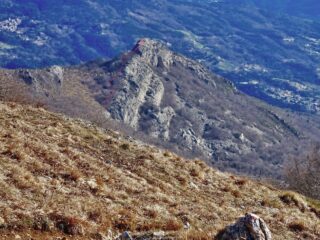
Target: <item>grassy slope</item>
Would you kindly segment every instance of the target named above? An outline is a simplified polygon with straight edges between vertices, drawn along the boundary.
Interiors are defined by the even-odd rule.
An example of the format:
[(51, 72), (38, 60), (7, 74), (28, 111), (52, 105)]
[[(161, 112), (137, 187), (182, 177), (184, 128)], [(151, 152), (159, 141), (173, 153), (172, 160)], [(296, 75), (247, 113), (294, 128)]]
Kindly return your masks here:
[(189, 221), (192, 227), (188, 234), (190, 239), (206, 239), (247, 212), (254, 212), (261, 216), (270, 227), (275, 239), (320, 239), (320, 221), (315, 209), (311, 210), (302, 196), (292, 193), (286, 193), (256, 182), (216, 171), (200, 161), (186, 161), (171, 153), (122, 137), (116, 133), (103, 130), (82, 121), (71, 119), (39, 109), (15, 104), (0, 104), (0, 214), (6, 225), (1, 229), (2, 239), (14, 239), (13, 234), (19, 234), (24, 240), (28, 234), (35, 239), (48, 239), (48, 236), (63, 234), (54, 226), (50, 234), (32, 230), (39, 219), (44, 219), (52, 225), (62, 222), (67, 223), (77, 229), (83, 229), (84, 236), (75, 236), (74, 239), (87, 239), (94, 238), (92, 234), (99, 232), (106, 232), (109, 228), (113, 233), (129, 230), (136, 232), (163, 230), (178, 238), (185, 238), (186, 232), (183, 228), (183, 222)]

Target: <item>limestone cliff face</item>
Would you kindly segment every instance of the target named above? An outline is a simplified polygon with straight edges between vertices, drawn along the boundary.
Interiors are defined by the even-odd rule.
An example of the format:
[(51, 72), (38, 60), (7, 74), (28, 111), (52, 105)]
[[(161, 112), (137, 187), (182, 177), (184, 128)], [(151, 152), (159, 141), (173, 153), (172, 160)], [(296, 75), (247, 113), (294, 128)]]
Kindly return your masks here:
[[(163, 47), (162, 43), (146, 39), (138, 42), (134, 49), (131, 51), (132, 56), (129, 63), (124, 67), (124, 77), (121, 82), (121, 85), (118, 89), (110, 105), (107, 110), (112, 118), (122, 121), (135, 129), (139, 130), (139, 122), (143, 116), (150, 114), (155, 121), (153, 125), (159, 125), (150, 134), (156, 137), (160, 136), (168, 140), (170, 122), (174, 114), (174, 110), (169, 107), (162, 108), (161, 105), (163, 98), (165, 89), (161, 77), (154, 70), (154, 68), (160, 65), (169, 70), (173, 62), (173, 54), (167, 49)], [(151, 106), (158, 109), (160, 111), (155, 112), (151, 109), (147, 109), (146, 112), (140, 110), (148, 107)]]
[[(164, 140), (169, 140), (174, 136), (184, 142), (186, 147), (191, 150), (198, 146), (205, 149), (205, 142), (197, 136), (193, 136), (193, 130), (181, 128), (176, 134), (170, 134), (171, 122), (176, 114), (175, 110), (179, 109), (183, 111), (186, 101), (178, 95), (178, 89), (171, 93), (166, 92), (168, 87), (166, 81), (169, 81), (166, 77), (172, 69), (178, 65), (190, 70), (202, 81), (209, 81), (210, 75), (202, 66), (195, 62), (178, 55), (169, 50), (165, 43), (149, 39), (141, 39), (128, 55), (130, 56), (130, 60), (126, 64), (123, 70), (124, 76), (121, 81), (121, 84), (113, 98), (112, 102), (107, 109), (109, 116), (125, 123), (137, 130), (147, 131), (149, 135), (160, 138)], [(211, 87), (216, 88), (215, 81), (211, 81)], [(163, 98), (173, 98), (171, 103)], [(174, 106), (178, 103), (183, 103), (179, 106)], [(115, 61), (124, 61), (121, 58)]]
[[(196, 155), (200, 153), (208, 159), (233, 162), (238, 159), (236, 165), (243, 169), (248, 167), (246, 162), (239, 162), (246, 156), (258, 156), (262, 150), (271, 147), (279, 147), (282, 138), (290, 137), (296, 139), (298, 135), (293, 128), (288, 128), (285, 122), (267, 109), (264, 105), (239, 93), (230, 82), (211, 73), (199, 63), (174, 53), (170, 51), (166, 43), (148, 39), (141, 39), (131, 51), (108, 63), (108, 71), (112, 71), (114, 75), (120, 76), (111, 100), (106, 106), (108, 116), (129, 125), (137, 131), (141, 131), (151, 136), (176, 145), (178, 149), (192, 153)], [(275, 169), (279, 166), (268, 163), (270, 168)]]

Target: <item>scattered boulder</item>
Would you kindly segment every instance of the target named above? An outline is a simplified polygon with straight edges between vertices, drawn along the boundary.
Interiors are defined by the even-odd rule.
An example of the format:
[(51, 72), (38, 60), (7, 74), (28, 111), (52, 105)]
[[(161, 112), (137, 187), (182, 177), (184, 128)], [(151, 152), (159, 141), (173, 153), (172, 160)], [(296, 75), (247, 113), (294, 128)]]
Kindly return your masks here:
[(130, 234), (126, 231), (127, 232), (123, 232), (119, 238), (119, 240), (133, 240), (133, 239)]
[(154, 232), (153, 235), (155, 237), (164, 237), (165, 236), (165, 232), (163, 231), (157, 231), (159, 232)]
[(263, 219), (256, 215), (251, 213), (249, 213), (244, 216), (246, 217), (242, 217), (234, 224), (229, 226), (220, 232), (215, 238), (217, 240), (271, 240), (272, 236), (270, 231)]

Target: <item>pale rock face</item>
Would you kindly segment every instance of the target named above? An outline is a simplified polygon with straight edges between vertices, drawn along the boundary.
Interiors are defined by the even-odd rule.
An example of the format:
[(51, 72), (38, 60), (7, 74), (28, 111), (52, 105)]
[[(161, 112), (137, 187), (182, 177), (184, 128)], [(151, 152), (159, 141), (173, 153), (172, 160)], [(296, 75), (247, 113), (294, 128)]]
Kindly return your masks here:
[(53, 66), (47, 70), (49, 71), (47, 72), (50, 72), (57, 83), (61, 85), (63, 81), (64, 76), (64, 72), (62, 67), (58, 66)]
[[(135, 129), (139, 128), (138, 122), (141, 117), (139, 111), (142, 106), (147, 104), (161, 108), (160, 107), (164, 92), (164, 87), (162, 81), (159, 76), (155, 74), (152, 68), (157, 66), (161, 62), (165, 67), (169, 68), (172, 63), (172, 52), (162, 47), (162, 43), (147, 39), (145, 40), (141, 40), (137, 45), (137, 49), (141, 55), (134, 56), (131, 60), (130, 64), (125, 67), (125, 79), (123, 79), (121, 87), (108, 110), (111, 116), (115, 119), (122, 121)], [(170, 124), (170, 120), (174, 114), (173, 108), (163, 108), (156, 116), (160, 125), (157, 132), (153, 132), (152, 135), (156, 137), (161, 135), (164, 138), (168, 138), (168, 127)]]
[(159, 137), (163, 138), (165, 140), (169, 140), (170, 138), (170, 131), (169, 126), (170, 128), (170, 123), (175, 114), (175, 112), (173, 108), (171, 107), (164, 107), (161, 112), (158, 113), (157, 117), (158, 117), (157, 119), (160, 124), (159, 129)]
[(186, 146), (190, 146), (190, 149), (192, 149), (192, 146), (197, 145), (201, 145), (202, 143), (202, 139), (198, 138), (195, 133), (192, 129), (193, 128), (188, 128), (190, 129), (180, 129), (180, 133), (182, 138), (186, 144)]
[(59, 94), (61, 88), (62, 88), (64, 77), (64, 70), (62, 67), (58, 66), (53, 66), (51, 67), (46, 69), (42, 71), (43, 70), (37, 70), (33, 71), (27, 70), (19, 70), (19, 77), (29, 85), (32, 85), (34, 90), (39, 93), (44, 92), (50, 92), (53, 94)]
[[(153, 118), (156, 125), (155, 130), (151, 131), (150, 135), (154, 137), (159, 137), (165, 140), (169, 140), (169, 135), (170, 122), (175, 114), (175, 110), (170, 106), (162, 107), (161, 104), (164, 96), (165, 88), (163, 82), (163, 76), (159, 76), (153, 69), (159, 67), (163, 69), (160, 73), (167, 73), (175, 62), (179, 63), (185, 67), (190, 69), (199, 77), (204, 80), (209, 79), (209, 73), (200, 65), (181, 56), (175, 54), (167, 48), (166, 44), (162, 42), (149, 39), (142, 39), (137, 44), (133, 51), (140, 53), (133, 57), (125, 69), (125, 76), (120, 89), (114, 98), (112, 103), (108, 109), (107, 115), (117, 120), (122, 121), (137, 130), (139, 129), (139, 119), (141, 119), (140, 108), (147, 105), (157, 107), (159, 111), (152, 113)], [(191, 137), (188, 133), (182, 132), (183, 137), (190, 145), (199, 145), (200, 139), (194, 139), (197, 137)], [(184, 102), (181, 98), (175, 96), (175, 103)]]
[(149, 39), (143, 39), (138, 42), (138, 48), (141, 53), (141, 57), (148, 63), (152, 66), (155, 67), (162, 65), (166, 68), (169, 68), (172, 64), (174, 59), (173, 53), (170, 51), (168, 49), (163, 42), (153, 40)]
[(263, 219), (262, 219), (256, 215), (251, 213), (249, 213), (244, 217), (240, 218), (236, 223), (230, 226), (229, 226), (221, 233), (214, 239), (218, 240), (272, 240), (272, 236), (270, 231)]
[(158, 76), (154, 75), (151, 68), (147, 67), (142, 67), (136, 58), (132, 64), (126, 68), (126, 76), (122, 84), (121, 89), (115, 97), (109, 109), (110, 115), (115, 119), (123, 121), (127, 124), (136, 129), (138, 128), (139, 114), (139, 110), (142, 105), (148, 103), (156, 106), (160, 106), (162, 100), (164, 89), (163, 85), (161, 81)]

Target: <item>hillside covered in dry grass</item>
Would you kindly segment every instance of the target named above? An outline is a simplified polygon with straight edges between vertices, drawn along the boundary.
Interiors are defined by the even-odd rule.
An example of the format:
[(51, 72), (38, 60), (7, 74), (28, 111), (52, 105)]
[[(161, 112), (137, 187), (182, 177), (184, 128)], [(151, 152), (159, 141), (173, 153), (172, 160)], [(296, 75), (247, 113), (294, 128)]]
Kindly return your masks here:
[[(256, 213), (264, 219), (270, 228), (275, 239), (320, 239), (320, 204), (294, 193), (277, 190), (272, 187), (246, 179), (220, 172), (207, 166), (201, 161), (187, 161), (173, 154), (122, 136), (114, 132), (104, 130), (83, 121), (71, 119), (39, 109), (12, 103), (8, 104), (0, 103), (0, 231), (1, 239), (53, 239), (64, 236), (68, 239), (102, 239), (103, 235), (114, 236), (126, 230), (135, 234), (164, 231), (166, 235), (179, 239), (211, 239), (222, 229), (248, 212)], [(191, 230), (185, 230), (184, 225), (188, 222), (191, 226)]]

